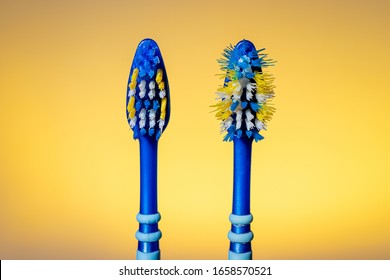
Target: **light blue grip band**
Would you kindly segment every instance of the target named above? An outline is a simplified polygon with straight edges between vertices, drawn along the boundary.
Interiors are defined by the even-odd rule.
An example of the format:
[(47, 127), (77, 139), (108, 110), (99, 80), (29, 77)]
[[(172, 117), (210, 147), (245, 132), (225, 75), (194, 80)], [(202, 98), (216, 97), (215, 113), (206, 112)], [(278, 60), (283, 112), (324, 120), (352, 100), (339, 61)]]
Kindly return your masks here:
[(160, 260), (160, 250), (148, 253), (145, 253), (137, 250), (136, 257), (137, 260)]
[(238, 215), (230, 214), (229, 219), (232, 224), (241, 225), (245, 225), (250, 224), (253, 220), (253, 216), (252, 214), (246, 215)]
[(228, 257), (229, 260), (252, 260), (252, 252), (240, 253), (236, 253), (229, 250)]
[(242, 233), (238, 234), (231, 231), (229, 231), (228, 236), (228, 237), (231, 242), (238, 243), (246, 243), (250, 242), (253, 238), (254, 236), (252, 232), (251, 231), (246, 233)]
[(160, 230), (159, 231), (151, 233), (143, 233), (139, 231), (136, 232), (136, 236), (135, 234), (137, 240), (143, 242), (157, 242), (160, 238), (161, 240), (162, 234)]
[(136, 218), (139, 223), (146, 224), (154, 224), (159, 222), (161, 218), (161, 217), (160, 213), (153, 214), (147, 215), (139, 213), (138, 213), (136, 217)]

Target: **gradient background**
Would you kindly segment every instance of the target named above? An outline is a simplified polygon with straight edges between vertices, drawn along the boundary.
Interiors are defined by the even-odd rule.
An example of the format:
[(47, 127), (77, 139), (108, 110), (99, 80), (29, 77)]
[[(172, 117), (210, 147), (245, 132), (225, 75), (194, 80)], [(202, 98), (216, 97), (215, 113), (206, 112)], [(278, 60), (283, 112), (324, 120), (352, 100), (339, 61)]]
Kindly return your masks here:
[(224, 48), (244, 38), (250, 40), (259, 48), (265, 47), (270, 56), (279, 62), (271, 69), (276, 79), (276, 112), (263, 141), (253, 146), (252, 183), (253, 245), (254, 259), (390, 259), (390, 119), (389, 115), (390, 95), (390, 50), (389, 27), (390, 2), (386, 1), (242, 1), (128, 1), (38, 1), (10, 1), (0, 0), (0, 128), (0, 259), (134, 259), (137, 243), (134, 235), (138, 226), (135, 218), (139, 205), (139, 148), (126, 122), (125, 99), (129, 70), (136, 47), (143, 38), (150, 37), (158, 42), (166, 65), (171, 90), (172, 106), (171, 121), (159, 144), (159, 209), (162, 214), (160, 225), (163, 235), (161, 246), (163, 259), (227, 259), (229, 216), (231, 209), (232, 175), (232, 143), (222, 142), (218, 123), (208, 106), (215, 102), (215, 91), (222, 82), (215, 74), (221, 73), (216, 62)]

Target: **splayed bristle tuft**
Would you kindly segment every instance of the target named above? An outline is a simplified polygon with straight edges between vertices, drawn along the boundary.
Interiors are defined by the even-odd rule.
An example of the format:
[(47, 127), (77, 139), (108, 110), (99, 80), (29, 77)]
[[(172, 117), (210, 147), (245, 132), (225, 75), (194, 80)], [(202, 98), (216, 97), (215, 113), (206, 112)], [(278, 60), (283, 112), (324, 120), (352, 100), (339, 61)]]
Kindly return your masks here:
[(264, 71), (264, 68), (274, 65), (274, 61), (267, 58), (267, 55), (263, 53), (264, 49), (256, 50), (253, 44), (249, 41), (243, 40), (235, 46), (230, 45), (224, 50), (223, 57), (218, 61), (224, 74), (224, 85), (217, 90), (218, 103), (212, 106), (215, 110), (217, 119), (221, 120), (221, 131), (226, 133), (223, 141), (232, 141), (234, 137), (246, 137), (254, 139), (256, 142), (264, 138), (259, 132), (266, 129), (266, 124), (271, 118), (276, 109), (271, 105), (271, 101), (274, 96), (273, 76), (269, 73)]

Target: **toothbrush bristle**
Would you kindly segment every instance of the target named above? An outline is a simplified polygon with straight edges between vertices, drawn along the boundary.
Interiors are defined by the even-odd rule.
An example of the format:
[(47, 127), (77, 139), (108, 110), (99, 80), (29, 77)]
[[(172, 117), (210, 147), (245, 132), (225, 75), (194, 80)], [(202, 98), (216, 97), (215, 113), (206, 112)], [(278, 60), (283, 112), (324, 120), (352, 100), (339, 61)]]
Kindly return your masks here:
[(256, 142), (264, 138), (260, 133), (261, 130), (265, 130), (267, 122), (271, 119), (275, 109), (271, 103), (274, 96), (273, 76), (269, 73), (264, 71), (265, 68), (274, 64), (272, 60), (268, 59), (266, 54), (263, 54), (264, 49), (257, 50), (251, 42), (246, 40), (242, 40), (235, 46), (230, 45), (224, 51), (223, 58), (218, 60), (221, 70), (225, 72), (224, 79), (224, 84), (217, 92), (219, 102), (214, 106), (217, 119), (221, 121), (221, 132), (227, 132), (223, 141), (232, 141), (234, 137), (245, 137), (254, 139)]
[(136, 51), (129, 77), (128, 88), (128, 92), (126, 100), (126, 111), (128, 122), (134, 133), (134, 139), (138, 139), (141, 135), (147, 135), (154, 137), (158, 140), (168, 124), (170, 111), (169, 90), (168, 82), (165, 68), (160, 51), (156, 42), (150, 39), (144, 39), (139, 45)]

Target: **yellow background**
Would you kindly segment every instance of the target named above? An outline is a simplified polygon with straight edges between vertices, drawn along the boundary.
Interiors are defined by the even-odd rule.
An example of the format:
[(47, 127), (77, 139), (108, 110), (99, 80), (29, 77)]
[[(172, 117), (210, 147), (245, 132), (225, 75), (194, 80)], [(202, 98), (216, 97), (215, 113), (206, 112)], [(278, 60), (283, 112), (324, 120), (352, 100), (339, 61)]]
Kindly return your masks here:
[(252, 41), (257, 48), (266, 48), (270, 56), (279, 62), (271, 70), (275, 77), (277, 111), (263, 140), (253, 146), (252, 176), (253, 250), (255, 259), (390, 259), (390, 116), (389, 1), (227, 1), (91, 1), (0, 1), (0, 128), (0, 259), (134, 259), (137, 243), (134, 235), (138, 226), (135, 218), (139, 205), (139, 148), (126, 122), (125, 109), (126, 86), (130, 67), (136, 47), (143, 38), (154, 38), (160, 46), (167, 69), (171, 92), (171, 120), (159, 144), (159, 209), (162, 215), (160, 225), (163, 235), (160, 243), (163, 259), (227, 259), (229, 216), (231, 209), (232, 175), (232, 143), (222, 142), (218, 122), (208, 107), (215, 102), (215, 91), (222, 82), (215, 74), (221, 73), (216, 61), (225, 47), (244, 38)]

